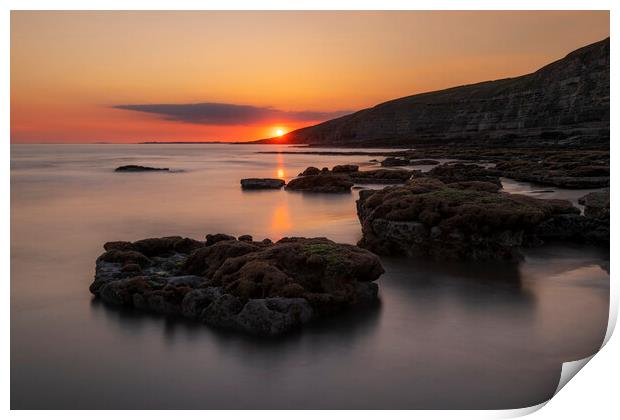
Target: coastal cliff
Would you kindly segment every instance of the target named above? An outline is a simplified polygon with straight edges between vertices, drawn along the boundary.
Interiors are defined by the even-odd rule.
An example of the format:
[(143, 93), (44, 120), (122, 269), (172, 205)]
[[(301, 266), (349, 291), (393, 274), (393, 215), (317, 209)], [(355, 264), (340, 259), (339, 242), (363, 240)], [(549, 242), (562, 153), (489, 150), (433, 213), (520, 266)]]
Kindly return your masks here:
[(342, 146), (395, 146), (454, 143), (526, 147), (545, 145), (592, 147), (609, 146), (610, 98), (610, 40), (608, 38), (572, 52), (562, 59), (547, 65), (535, 72), (524, 76), (485, 82), (400, 98), (313, 126), (292, 131), (282, 138), (261, 140), (266, 143), (270, 142)]

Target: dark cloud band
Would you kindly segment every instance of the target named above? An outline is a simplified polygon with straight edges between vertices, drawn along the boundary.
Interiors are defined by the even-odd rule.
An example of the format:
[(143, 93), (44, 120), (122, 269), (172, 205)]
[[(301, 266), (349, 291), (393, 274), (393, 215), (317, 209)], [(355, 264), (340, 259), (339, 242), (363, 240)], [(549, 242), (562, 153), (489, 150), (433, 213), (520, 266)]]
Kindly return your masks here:
[(196, 103), (194, 104), (152, 104), (116, 105), (112, 108), (156, 114), (167, 120), (209, 125), (253, 125), (265, 123), (296, 121), (322, 121), (338, 117), (346, 114), (351, 111), (322, 112), (318, 111), (285, 111), (270, 107), (260, 107), (245, 105), (218, 103)]

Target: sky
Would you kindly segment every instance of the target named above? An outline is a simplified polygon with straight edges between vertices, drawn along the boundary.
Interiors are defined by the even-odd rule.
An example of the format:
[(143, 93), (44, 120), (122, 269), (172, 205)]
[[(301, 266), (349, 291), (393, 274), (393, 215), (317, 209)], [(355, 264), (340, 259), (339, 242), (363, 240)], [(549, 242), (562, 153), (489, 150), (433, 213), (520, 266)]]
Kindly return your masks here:
[(147, 141), (248, 141), (271, 137), (396, 98), (486, 80), (492, 80), (530, 73), (578, 48), (609, 36), (609, 13), (605, 11), (543, 12), (444, 12), (339, 12), (103, 11), (81, 12), (57, 11), (11, 11), (11, 143), (133, 143)]

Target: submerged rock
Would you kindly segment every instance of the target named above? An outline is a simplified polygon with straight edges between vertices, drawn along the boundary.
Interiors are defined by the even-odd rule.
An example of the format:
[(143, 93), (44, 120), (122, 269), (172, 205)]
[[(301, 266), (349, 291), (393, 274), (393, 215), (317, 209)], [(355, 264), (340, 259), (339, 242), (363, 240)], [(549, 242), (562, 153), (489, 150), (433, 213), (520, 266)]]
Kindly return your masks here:
[(138, 172), (159, 171), (169, 171), (169, 168), (160, 168), (144, 166), (136, 165), (126, 165), (124, 166), (116, 167), (115, 172)]
[[(368, 251), (352, 245), (338, 244), (325, 238), (284, 238), (274, 244), (270, 241), (254, 242), (246, 235), (241, 241), (224, 234), (206, 235), (212, 241), (203, 242), (178, 237), (156, 238), (134, 242), (107, 242), (106, 252), (97, 259), (95, 277), (89, 291), (108, 304), (132, 307), (168, 315), (179, 315), (200, 321), (213, 326), (242, 331), (252, 334), (274, 336), (293, 330), (320, 316), (330, 316), (340, 310), (376, 301), (378, 288), (374, 282), (384, 271), (378, 257)], [(197, 246), (179, 251), (180, 242)]]
[[(559, 217), (579, 217), (579, 210), (565, 200), (543, 200), (515, 194), (499, 193), (494, 183), (480, 182), (459, 182), (448, 184), (433, 178), (419, 178), (410, 181), (404, 186), (387, 187), (382, 190), (362, 190), (357, 205), (358, 215), (362, 224), (363, 237), (359, 245), (381, 254), (421, 255), (435, 258), (484, 260), (499, 259), (514, 259), (519, 257), (518, 248), (542, 239), (539, 229), (544, 223)], [(547, 237), (558, 229), (550, 225)]]
[(241, 179), (240, 184), (243, 189), (279, 189), (285, 185), (285, 181), (280, 179), (268, 178), (248, 178), (246, 179)]

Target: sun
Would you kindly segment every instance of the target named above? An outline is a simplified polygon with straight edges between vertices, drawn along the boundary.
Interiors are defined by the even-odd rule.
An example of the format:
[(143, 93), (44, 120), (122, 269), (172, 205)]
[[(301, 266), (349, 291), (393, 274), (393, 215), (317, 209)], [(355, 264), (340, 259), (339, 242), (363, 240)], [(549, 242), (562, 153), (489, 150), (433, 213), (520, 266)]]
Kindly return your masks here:
[(284, 135), (284, 130), (279, 128), (274, 132), (276, 132), (276, 136), (280, 137)]

